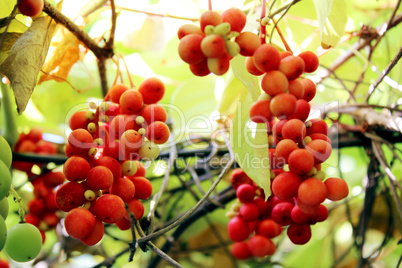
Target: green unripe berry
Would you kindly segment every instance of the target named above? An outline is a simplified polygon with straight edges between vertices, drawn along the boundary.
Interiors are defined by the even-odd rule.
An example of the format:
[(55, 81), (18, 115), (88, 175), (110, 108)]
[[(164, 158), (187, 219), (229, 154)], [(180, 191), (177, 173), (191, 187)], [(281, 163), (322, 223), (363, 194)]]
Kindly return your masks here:
[(216, 28), (212, 25), (207, 25), (204, 29), (204, 33), (207, 35), (214, 34), (214, 29)]
[(236, 42), (228, 41), (226, 43), (226, 48), (229, 55), (234, 56), (238, 55), (240, 52), (240, 47)]
[(147, 161), (151, 161), (155, 159), (159, 156), (160, 150), (159, 146), (153, 142), (149, 141), (145, 141), (139, 150), (139, 154), (142, 159)]
[(90, 190), (86, 190), (84, 194), (85, 198), (89, 201), (92, 201), (96, 199), (96, 195), (94, 191)]
[(214, 33), (222, 36), (223, 37), (230, 33), (231, 29), (231, 27), (230, 23), (226, 22), (224, 22), (220, 24), (216, 26), (215, 25)]
[(317, 173), (312, 177), (315, 178), (316, 178), (322, 181), (324, 180), (326, 176), (325, 172), (324, 172), (320, 170), (321, 171), (317, 171)]
[(90, 133), (94, 133), (96, 130), (96, 124), (92, 122), (88, 124), (87, 129)]
[(128, 160), (121, 164), (121, 166), (122, 174), (129, 177), (134, 175), (137, 171), (138, 167), (136, 162), (134, 161)]
[(91, 111), (87, 111), (86, 113), (86, 117), (88, 120), (92, 120), (95, 119), (95, 113)]

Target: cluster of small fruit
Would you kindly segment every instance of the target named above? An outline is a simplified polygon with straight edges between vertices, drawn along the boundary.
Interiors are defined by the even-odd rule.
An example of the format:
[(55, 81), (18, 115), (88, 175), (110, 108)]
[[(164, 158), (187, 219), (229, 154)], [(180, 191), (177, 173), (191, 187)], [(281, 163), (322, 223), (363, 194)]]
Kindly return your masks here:
[[(42, 237), (40, 231), (34, 225), (24, 222), (22, 218), (20, 223), (14, 225), (7, 230), (7, 227), (5, 221), (9, 212), (8, 195), (11, 189), (12, 177), (9, 169), (10, 169), (12, 161), (12, 151), (8, 143), (4, 138), (0, 136), (0, 251), (4, 249), (6, 250), (8, 257), (18, 262), (27, 262), (37, 257), (40, 252), (42, 244)], [(6, 267), (7, 263), (3, 261), (0, 263)]]
[[(44, 164), (20, 161), (12, 161), (12, 167), (26, 173), (29, 178), (35, 178), (31, 180), (34, 190), (34, 199), (28, 203), (28, 212), (25, 216), (25, 220), (39, 228), (41, 232), (43, 241), (45, 241), (45, 232), (56, 227), (60, 220), (56, 213), (58, 209), (55, 202), (55, 188), (64, 182), (64, 175), (60, 172), (48, 172)], [(51, 155), (57, 154), (57, 149), (56, 145), (50, 142), (43, 140), (43, 132), (41, 128), (37, 127), (32, 127), (28, 133), (29, 134), (20, 133), (19, 138), (14, 147), (14, 151), (20, 153), (46, 154)], [(41, 174), (35, 175), (31, 172), (34, 165), (38, 166), (41, 170)]]
[(235, 56), (243, 53), (241, 48), (242, 44), (247, 44), (251, 41), (249, 34), (257, 36), (257, 42), (260, 43), (258, 36), (250, 32), (241, 33), (246, 24), (246, 15), (240, 9), (234, 8), (230, 8), (221, 13), (209, 10), (203, 13), (200, 18), (200, 26), (189, 24), (182, 25), (178, 30), (178, 37), (180, 40), (178, 49), (179, 55), (184, 62), (188, 63), (192, 73), (198, 76), (205, 76), (211, 73), (218, 75), (223, 75), (228, 71), (230, 64), (230, 60)]
[[(300, 186), (297, 194), (293, 195), (287, 193), (289, 185), (291, 189), (294, 188), (290, 173), (279, 169), (275, 170), (275, 174), (279, 174), (273, 179), (273, 182), (279, 179), (281, 184), (281, 192), (286, 194), (279, 197), (273, 194), (265, 201), (265, 196), (262, 190), (240, 169), (235, 169), (231, 175), (231, 181), (233, 186), (236, 190), (236, 194), (239, 202), (233, 205), (231, 209), (227, 214), (230, 219), (228, 226), (229, 237), (235, 242), (231, 248), (232, 255), (238, 259), (247, 259), (251, 257), (263, 257), (273, 255), (276, 250), (276, 246), (272, 239), (281, 235), (285, 227), (288, 238), (295, 244), (300, 245), (307, 243), (311, 238), (311, 225), (324, 221), (328, 218), (328, 209), (316, 200), (321, 200), (321, 194), (325, 192), (328, 199), (335, 201), (345, 198), (348, 194), (348, 188), (346, 183), (342, 179), (336, 178), (329, 178), (321, 185), (319, 191), (315, 188), (317, 185), (309, 183)], [(309, 196), (311, 190), (312, 199), (318, 204), (313, 207), (305, 205), (299, 202), (299, 195)], [(313, 196), (318, 192), (319, 196)]]
[[(48, 154), (52, 155), (57, 154), (57, 147), (53, 143), (43, 140), (43, 132), (41, 128), (37, 127), (32, 127), (28, 133), (21, 132), (19, 135), (19, 138), (13, 149), (15, 153), (34, 154), (44, 155)], [(32, 172), (32, 168), (35, 164), (41, 168), (44, 167), (40, 164), (30, 162), (20, 161), (13, 161), (12, 164), (13, 168), (27, 173), (28, 177), (35, 175)]]
[(33, 180), (32, 181), (33, 188), (34, 198), (28, 202), (28, 210), (26, 215), (25, 213), (25, 218), (26, 222), (34, 225), (39, 228), (42, 235), (43, 244), (45, 242), (46, 236), (45, 232), (54, 229), (60, 221), (60, 218), (58, 214), (59, 209), (56, 204), (55, 197), (55, 191), (56, 187), (64, 183), (65, 178), (62, 172), (56, 171), (49, 171), (40, 175)]
[(88, 109), (76, 112), (70, 117), (69, 124), (72, 131), (68, 137), (65, 153), (69, 157), (63, 168), (63, 173), (68, 181), (59, 188), (56, 193), (56, 204), (63, 211), (68, 212), (64, 222), (67, 233), (72, 237), (79, 239), (86, 245), (94, 245), (102, 239), (104, 232), (104, 227), (103, 223), (116, 224), (120, 229), (125, 230), (131, 228), (130, 217), (125, 205), (138, 221), (144, 215), (144, 207), (141, 201), (150, 197), (152, 193), (152, 186), (150, 182), (145, 176), (145, 169), (139, 160), (153, 160), (161, 153), (158, 145), (167, 142), (170, 132), (166, 124), (167, 114), (164, 108), (157, 104), (162, 98), (165, 91), (164, 85), (158, 78), (148, 78), (139, 85), (138, 90), (122, 84), (117, 84), (111, 87), (104, 101), (98, 105), (90, 103)]

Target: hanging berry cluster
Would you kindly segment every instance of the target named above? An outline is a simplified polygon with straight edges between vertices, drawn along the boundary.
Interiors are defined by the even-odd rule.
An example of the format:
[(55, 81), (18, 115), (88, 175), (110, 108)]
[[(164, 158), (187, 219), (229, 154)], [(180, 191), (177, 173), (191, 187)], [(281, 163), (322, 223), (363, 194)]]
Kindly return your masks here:
[[(230, 66), (230, 60), (235, 56), (243, 53), (240, 44), (245, 44), (253, 41), (248, 35), (246, 36), (240, 33), (246, 24), (246, 15), (240, 10), (236, 8), (231, 8), (220, 14), (215, 11), (207, 11), (202, 14), (200, 18), (200, 27), (193, 24), (186, 24), (180, 27), (178, 31), (178, 37), (180, 40), (178, 51), (181, 58), (184, 62), (188, 63), (191, 71), (194, 75), (201, 76), (205, 76), (211, 73), (218, 75), (222, 75), (226, 73)], [(256, 35), (258, 43), (260, 38)]]
[(254, 123), (267, 123), (267, 132), (269, 143), (269, 154), (271, 174), (271, 186), (272, 194), (265, 202), (263, 193), (256, 197), (256, 191), (262, 193), (242, 171), (234, 173), (232, 180), (235, 184), (237, 197), (241, 204), (234, 207), (228, 215), (233, 217), (228, 224), (229, 235), (235, 243), (232, 248), (232, 254), (238, 259), (246, 259), (252, 256), (257, 257), (262, 257), (274, 254), (276, 247), (271, 239), (280, 235), (285, 226), (288, 238), (295, 244), (301, 245), (307, 243), (311, 237), (311, 225), (326, 220), (328, 216), (328, 210), (322, 203), (326, 200), (338, 201), (346, 197), (349, 191), (346, 182), (339, 178), (326, 178), (326, 174), (321, 169), (321, 165), (330, 157), (332, 150), (331, 142), (328, 137), (329, 129), (325, 121), (321, 119), (315, 119), (307, 120), (310, 113), (310, 102), (316, 94), (316, 88), (314, 83), (311, 79), (300, 77), (305, 72), (314, 72), (318, 66), (318, 59), (313, 52), (302, 52), (298, 57), (286, 52), (280, 53), (275, 47), (269, 44), (263, 44), (257, 48), (248, 60), (253, 63), (248, 70), (255, 75), (262, 74), (261, 87), (264, 92), (260, 97), (251, 107), (249, 113), (250, 118)]
[(154, 160), (160, 153), (159, 144), (167, 143), (170, 133), (169, 128), (165, 123), (167, 116), (165, 109), (157, 103), (163, 98), (165, 90), (164, 84), (158, 78), (150, 78), (145, 80), (139, 85), (138, 90), (122, 84), (117, 84), (111, 87), (104, 101), (97, 105), (91, 102), (88, 109), (75, 112), (69, 120), (69, 125), (72, 131), (68, 138), (65, 153), (69, 157), (63, 168), (63, 173), (68, 181), (60, 187), (56, 193), (56, 204), (63, 211), (68, 212), (64, 222), (67, 233), (87, 245), (94, 245), (100, 241), (104, 233), (104, 223), (113, 224), (123, 230), (130, 229), (130, 217), (125, 207), (126, 203), (129, 211), (134, 214), (135, 219), (139, 220), (144, 214), (144, 207), (141, 200), (148, 199), (152, 193), (152, 186), (150, 182), (145, 176), (145, 168), (139, 160)]

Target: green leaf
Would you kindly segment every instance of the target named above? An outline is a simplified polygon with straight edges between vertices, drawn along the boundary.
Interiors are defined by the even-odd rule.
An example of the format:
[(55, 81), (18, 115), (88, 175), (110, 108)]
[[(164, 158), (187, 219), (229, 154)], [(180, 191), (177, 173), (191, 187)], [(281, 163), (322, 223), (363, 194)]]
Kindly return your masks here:
[(250, 94), (245, 95), (243, 94), (240, 99), (243, 100), (238, 103), (238, 107), (234, 118), (230, 134), (232, 148), (235, 154), (236, 161), (249, 177), (263, 189), (267, 198), (270, 194), (270, 172), (269, 166), (268, 143), (266, 124), (257, 124), (255, 131), (255, 137), (253, 137), (253, 131), (250, 127), (249, 111), (253, 101)]
[(268, 140), (267, 127), (265, 123), (258, 123), (257, 126), (254, 143), (254, 159), (256, 160), (253, 168), (255, 168), (258, 181), (258, 185), (264, 190), (265, 196), (267, 198), (271, 195), (270, 184), (270, 174), (269, 159)]
[(236, 78), (240, 80), (245, 86), (248, 90), (250, 94), (253, 101), (256, 101), (261, 93), (260, 87), (259, 86), (259, 82), (257, 77), (251, 74), (246, 70), (245, 65), (245, 57), (237, 56), (231, 60), (231, 67)]
[(11, 48), (10, 53), (3, 63), (0, 66), (0, 72), (8, 77), (11, 83), (16, 100), (18, 113), (20, 114), (24, 111), (37, 82), (37, 78), (40, 70), (45, 60), (48, 50), (56, 25), (49, 17), (41, 17), (34, 20), (30, 28), (18, 38)]
[(225, 87), (219, 102), (218, 106), (218, 110), (221, 115), (230, 115), (235, 113), (238, 101), (240, 100), (240, 96), (247, 94), (247, 89), (243, 83), (238, 79), (234, 75), (232, 69), (230, 69), (225, 80)]
[(344, 32), (347, 22), (348, 18), (345, 0), (313, 0), (316, 11), (320, 29), (322, 47), (327, 49), (328, 48), (337, 46), (341, 37), (343, 36)]

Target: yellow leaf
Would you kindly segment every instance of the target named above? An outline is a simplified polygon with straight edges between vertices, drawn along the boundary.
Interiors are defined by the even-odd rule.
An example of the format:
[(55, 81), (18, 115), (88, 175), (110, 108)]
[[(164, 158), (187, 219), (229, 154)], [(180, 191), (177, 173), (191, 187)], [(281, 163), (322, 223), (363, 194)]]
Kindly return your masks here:
[(58, 82), (62, 82), (66, 80), (70, 71), (72, 67), (80, 58), (80, 52), (79, 48), (80, 42), (77, 37), (65, 28), (63, 26), (57, 33), (52, 41), (49, 54), (45, 63), (42, 68), (42, 73), (39, 80), (38, 85), (45, 81), (54, 80)]
[(223, 92), (218, 106), (218, 110), (221, 115), (231, 115), (235, 113), (238, 101), (240, 100), (241, 96), (247, 94), (247, 89), (243, 83), (238, 79), (234, 75), (232, 69), (230, 69), (226, 79), (225, 80), (225, 88)]

